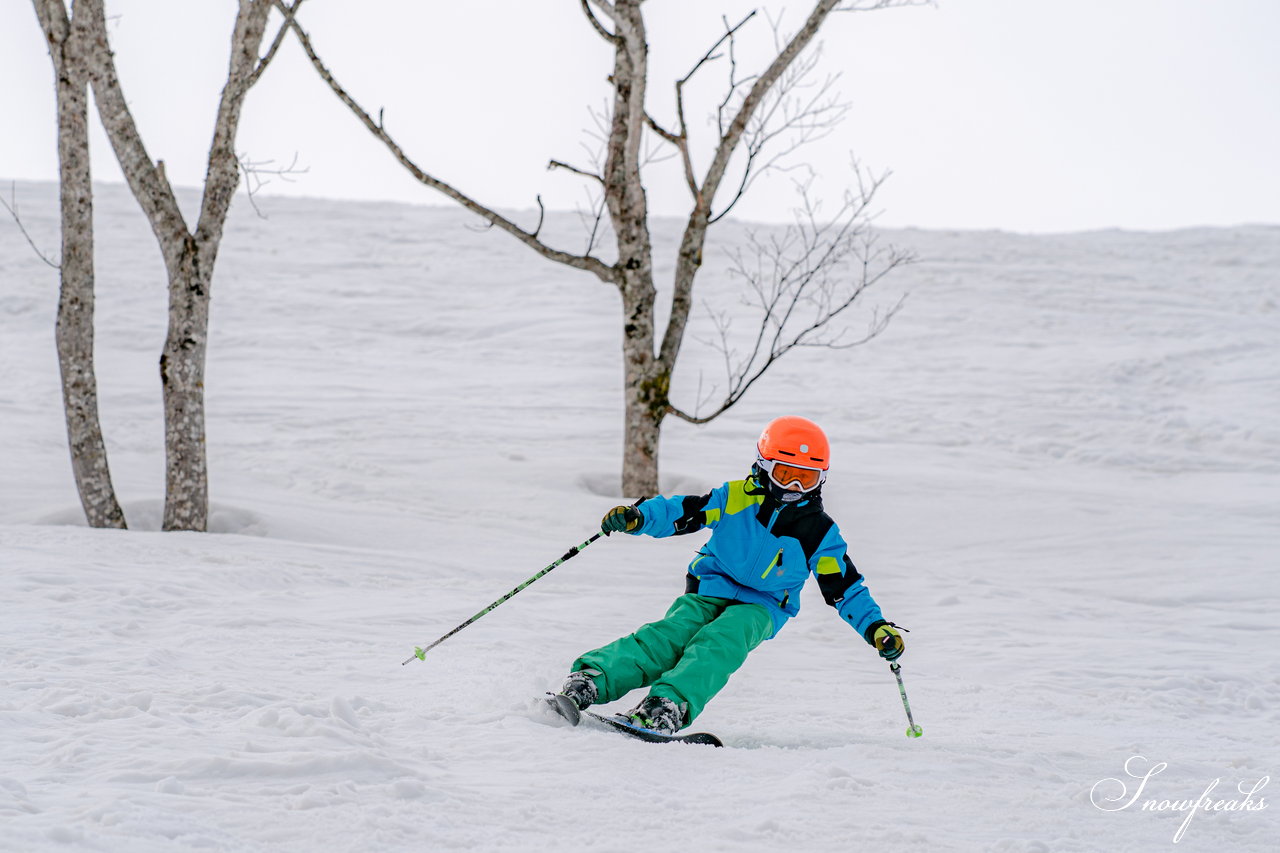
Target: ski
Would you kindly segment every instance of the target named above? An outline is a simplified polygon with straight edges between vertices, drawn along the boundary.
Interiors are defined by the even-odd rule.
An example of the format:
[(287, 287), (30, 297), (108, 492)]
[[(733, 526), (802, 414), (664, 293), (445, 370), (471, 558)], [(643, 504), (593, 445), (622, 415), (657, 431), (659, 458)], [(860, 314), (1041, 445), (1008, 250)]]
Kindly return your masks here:
[(582, 717), (589, 718), (603, 725), (612, 731), (652, 743), (680, 743), (706, 745), (723, 748), (723, 743), (716, 735), (705, 732), (698, 732), (686, 734), (669, 735), (637, 725), (622, 715), (605, 716), (588, 711), (580, 712)]
[(580, 711), (570, 698), (562, 694), (547, 693), (544, 700), (555, 713), (573, 726), (578, 726), (584, 718), (592, 721), (609, 730), (652, 743), (685, 743), (723, 747), (722, 741), (714, 734), (703, 732), (685, 734), (669, 735), (637, 725), (628, 718), (621, 715), (611, 715), (607, 716), (588, 711)]

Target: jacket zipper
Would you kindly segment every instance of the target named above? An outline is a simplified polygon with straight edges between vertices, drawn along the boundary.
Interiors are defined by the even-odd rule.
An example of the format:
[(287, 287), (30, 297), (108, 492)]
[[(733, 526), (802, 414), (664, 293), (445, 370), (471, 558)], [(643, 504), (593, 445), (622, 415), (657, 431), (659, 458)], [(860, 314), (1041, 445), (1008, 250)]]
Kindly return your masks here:
[(766, 578), (770, 573), (780, 562), (784, 553), (783, 549), (779, 549), (774, 558), (761, 576), (762, 579)]
[[(771, 533), (774, 525), (781, 511), (781, 506), (774, 510), (772, 514), (769, 522), (765, 527), (767, 533)], [(775, 564), (771, 563), (762, 576), (762, 578), (766, 577)], [(757, 563), (760, 551), (763, 551), (763, 542), (762, 547), (758, 549), (756, 558), (751, 562)]]

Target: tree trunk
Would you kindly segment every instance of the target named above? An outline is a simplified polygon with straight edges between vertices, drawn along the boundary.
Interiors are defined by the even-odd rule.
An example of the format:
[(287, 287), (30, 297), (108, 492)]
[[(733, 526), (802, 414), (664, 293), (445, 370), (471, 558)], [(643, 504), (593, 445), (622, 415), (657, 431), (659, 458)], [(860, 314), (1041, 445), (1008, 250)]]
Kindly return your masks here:
[(670, 373), (654, 355), (654, 295), (650, 270), (647, 275), (624, 275), (622, 285), (624, 316), (624, 333), (623, 340), (625, 412), (624, 445), (621, 488), (624, 495), (634, 497), (659, 495), (658, 453), (661, 424), (666, 412)]
[(622, 494), (633, 498), (650, 497), (660, 494), (658, 460), (660, 430), (663, 413), (654, 411), (643, 402), (642, 393), (632, 386), (632, 379), (628, 375), (625, 420), (625, 444), (623, 458)]
[(126, 528), (125, 518), (113, 488), (99, 417), (94, 355), (94, 247), (92, 189), (88, 133), (88, 88), (86, 32), (79, 20), (69, 21), (61, 0), (35, 0), (36, 11), (46, 35), (55, 72), (60, 174), (61, 237), (60, 291), (55, 334), (73, 476), (88, 525), (100, 528)]
[(205, 430), (204, 382), (209, 311), (210, 265), (203, 265), (194, 239), (187, 238), (169, 273), (169, 320), (167, 334), (160, 361), (165, 423), (166, 477), (166, 495), (162, 526), (164, 530), (182, 530), (203, 531), (207, 530), (208, 488)]
[(647, 216), (647, 195), (641, 179), (641, 144), (645, 123), (644, 105), (647, 80), (647, 41), (639, 0), (617, 0), (612, 14), (616, 25), (613, 110), (603, 175), (606, 203), (615, 234), (618, 253), (614, 279), (623, 300), (624, 394), (625, 398), (624, 445), (621, 483), (623, 494), (634, 497), (658, 495), (658, 458), (660, 427), (666, 411), (670, 371), (655, 353), (654, 286), (651, 236)]

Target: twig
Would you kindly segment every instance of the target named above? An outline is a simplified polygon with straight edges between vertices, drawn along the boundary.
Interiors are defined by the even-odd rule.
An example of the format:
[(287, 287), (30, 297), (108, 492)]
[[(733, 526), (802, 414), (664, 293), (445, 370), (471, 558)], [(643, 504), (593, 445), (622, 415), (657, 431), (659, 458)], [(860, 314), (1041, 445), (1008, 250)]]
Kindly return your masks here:
[(61, 269), (61, 264), (53, 261), (38, 248), (22, 221), (18, 212), (16, 196), (16, 182), (12, 182), (11, 187), (11, 203), (0, 196), (0, 205), (3, 205), (10, 214), (22, 234), (37, 256), (46, 264), (55, 269)]
[(545, 209), (540, 193), (535, 196), (539, 211), (539, 218), (537, 224), (532, 232), (532, 237), (536, 239), (540, 233), (540, 232), (545, 220)]
[(298, 155), (296, 151), (289, 166), (278, 168), (265, 168), (274, 162), (273, 160), (257, 161), (250, 160), (247, 155), (241, 155), (237, 158), (241, 172), (245, 177), (245, 187), (250, 203), (258, 217), (262, 219), (269, 218), (261, 211), (256, 202), (256, 193), (271, 182), (261, 175), (275, 175), (290, 183), (292, 175), (308, 173), (308, 168), (297, 168)]
[(603, 185), (605, 180), (598, 174), (584, 170), (561, 161), (552, 159), (548, 162), (548, 171), (559, 168), (591, 179)]

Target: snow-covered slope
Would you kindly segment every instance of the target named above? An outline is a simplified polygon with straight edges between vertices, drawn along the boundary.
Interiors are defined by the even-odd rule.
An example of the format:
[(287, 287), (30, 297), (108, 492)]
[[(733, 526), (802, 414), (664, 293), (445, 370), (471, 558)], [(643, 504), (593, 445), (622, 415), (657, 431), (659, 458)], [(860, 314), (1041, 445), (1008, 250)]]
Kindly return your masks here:
[[(682, 587), (685, 561), (703, 539), (605, 539), (409, 667), (399, 663), (588, 536), (616, 499), (621, 402), (617, 295), (591, 277), (554, 266), (454, 209), (266, 199), (264, 220), (239, 203), (218, 260), (208, 381), (214, 535), (156, 533), (163, 478), (157, 361), (165, 325), (163, 272), (149, 230), (120, 186), (98, 194), (98, 372), (112, 471), (133, 530), (96, 532), (82, 527), (66, 454), (52, 332), (58, 282), (11, 224), (0, 223), (0, 849), (99, 851), (701, 850), (1096, 851), (1169, 849), (1188, 813), (1141, 808), (1160, 800), (1229, 799), (1280, 769), (1280, 227), (1027, 237), (996, 233), (892, 232), (922, 259), (868, 299), (867, 310), (910, 296), (886, 333), (865, 348), (793, 352), (729, 414), (702, 429), (671, 421), (663, 434), (664, 489), (696, 493), (746, 471), (759, 427), (777, 413), (807, 414), (827, 427), (837, 453), (826, 499), (886, 615), (911, 629), (902, 670), (923, 739), (911, 740), (888, 667), (808, 589), (802, 615), (756, 653), (698, 721), (731, 748), (653, 747), (604, 733), (558, 729), (534, 710), (532, 698), (557, 684), (574, 656), (659, 616)], [(1196, 811), (1175, 850), (1271, 851), (1280, 838), (1272, 785), (1252, 795), (1253, 810)], [(28, 183), (17, 190), (24, 220), (39, 245), (57, 248), (55, 187)], [(685, 403), (721, 380), (718, 355), (690, 339), (677, 393)], [(733, 286), (713, 252), (701, 293), (722, 297)], [(551, 222), (566, 246), (582, 245), (574, 218)]]

